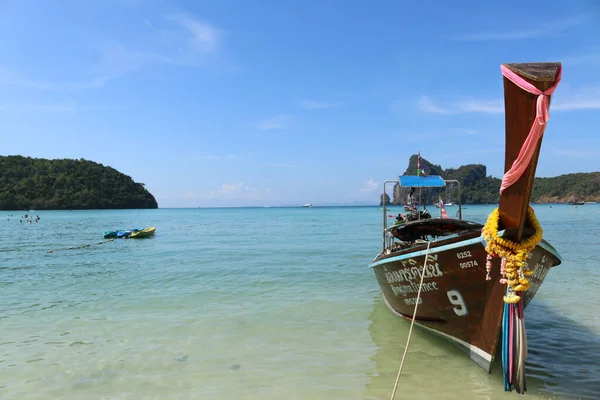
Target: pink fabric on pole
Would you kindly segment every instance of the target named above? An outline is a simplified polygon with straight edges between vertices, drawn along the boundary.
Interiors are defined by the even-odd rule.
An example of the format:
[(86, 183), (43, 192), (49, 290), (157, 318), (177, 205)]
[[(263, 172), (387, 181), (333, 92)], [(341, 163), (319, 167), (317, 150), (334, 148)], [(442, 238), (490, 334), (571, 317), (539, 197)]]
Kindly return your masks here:
[(503, 65), (501, 65), (501, 70), (503, 75), (517, 86), (530, 93), (538, 95), (536, 109), (536, 117), (529, 133), (520, 151), (518, 156), (509, 170), (505, 173), (501, 183), (500, 194), (508, 187), (515, 183), (522, 175), (528, 166), (539, 141), (544, 133), (546, 123), (549, 119), (549, 97), (555, 90), (561, 80), (562, 70), (560, 65), (554, 86), (542, 91), (540, 90), (512, 71)]

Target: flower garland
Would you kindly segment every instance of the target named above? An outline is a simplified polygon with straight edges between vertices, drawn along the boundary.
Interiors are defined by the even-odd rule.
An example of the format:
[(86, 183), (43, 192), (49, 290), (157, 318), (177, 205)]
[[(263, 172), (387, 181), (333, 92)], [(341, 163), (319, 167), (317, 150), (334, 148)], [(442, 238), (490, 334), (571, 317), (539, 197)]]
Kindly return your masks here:
[(527, 270), (526, 261), (531, 256), (530, 252), (537, 246), (542, 239), (542, 229), (531, 206), (529, 206), (527, 212), (527, 222), (535, 231), (533, 235), (523, 240), (519, 243), (506, 239), (502, 238), (498, 235), (498, 231), (500, 218), (498, 207), (488, 216), (487, 221), (482, 230), (482, 236), (486, 243), (485, 248), (488, 254), (486, 266), (487, 272), (486, 280), (491, 280), (490, 274), (491, 268), (491, 257), (502, 257), (501, 270), (502, 279), (500, 281), (509, 285), (507, 296), (503, 296), (506, 303), (515, 303), (519, 302), (521, 298), (516, 292), (526, 291), (531, 286), (527, 277), (533, 275), (532, 271)]

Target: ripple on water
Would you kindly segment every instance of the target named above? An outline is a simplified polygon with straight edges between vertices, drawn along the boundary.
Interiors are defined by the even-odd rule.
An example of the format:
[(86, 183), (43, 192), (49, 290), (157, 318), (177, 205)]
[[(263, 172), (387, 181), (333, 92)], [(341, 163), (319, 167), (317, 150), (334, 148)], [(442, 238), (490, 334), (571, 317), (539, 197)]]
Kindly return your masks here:
[[(410, 325), (391, 314), (381, 300), (378, 285), (368, 263), (380, 248), (380, 213), (378, 208), (172, 210), (61, 212), (40, 212), (41, 223), (26, 227), (7, 221), (0, 223), (0, 268), (2, 336), (0, 346), (0, 399), (34, 398), (42, 392), (49, 398), (73, 399), (88, 398), (287, 398), (370, 399), (389, 398)], [(551, 272), (526, 313), (530, 352), (527, 361), (529, 398), (597, 398), (600, 375), (596, 358), (600, 351), (600, 321), (595, 317), (600, 309), (598, 255), (584, 247), (577, 236), (587, 235), (589, 246), (600, 246), (600, 235), (590, 237), (598, 218), (581, 206), (576, 215), (571, 208), (534, 206), (548, 238), (563, 255), (564, 264)], [(503, 392), (500, 368), (487, 375), (447, 341), (416, 328), (401, 382), (403, 398), (471, 398), (490, 399), (514, 397)], [(156, 237), (147, 241), (119, 240), (98, 244), (104, 230), (123, 226), (157, 226)], [(466, 216), (483, 222), (492, 207), (468, 206)]]

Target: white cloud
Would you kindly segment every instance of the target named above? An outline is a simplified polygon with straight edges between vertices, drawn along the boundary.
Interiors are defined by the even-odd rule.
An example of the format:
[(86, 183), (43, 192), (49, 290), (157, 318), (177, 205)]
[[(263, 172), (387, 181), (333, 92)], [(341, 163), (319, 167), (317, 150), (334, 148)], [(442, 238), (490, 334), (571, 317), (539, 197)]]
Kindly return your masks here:
[(551, 110), (562, 111), (586, 110), (595, 109), (600, 109), (600, 98), (595, 99), (573, 99), (569, 101), (565, 102), (557, 102), (551, 106)]
[(267, 118), (259, 122), (257, 126), (259, 130), (273, 130), (286, 129), (288, 125), (289, 121), (289, 116), (283, 115), (278, 115), (280, 116), (275, 116)]
[(239, 183), (233, 184), (224, 184), (222, 185), (220, 190), (216, 192), (211, 192), (214, 193), (220, 193), (224, 194), (237, 192), (243, 188), (244, 188), (244, 184), (240, 182)]
[(372, 179), (367, 180), (369, 181), (363, 183), (364, 187), (359, 190), (362, 192), (371, 192), (378, 189), (379, 185), (379, 184)]
[(196, 193), (191, 190), (190, 190), (182, 197), (185, 199), (196, 199), (204, 197)]
[(491, 113), (495, 114), (504, 113), (504, 104), (502, 100), (471, 100), (458, 103), (458, 112), (462, 112), (467, 113), (472, 112), (487, 113)]
[(587, 86), (586, 88), (577, 90), (571, 90), (567, 87), (562, 92), (559, 87), (552, 98), (550, 110), (563, 111), (589, 110), (592, 109), (600, 109), (600, 86)]
[(557, 150), (559, 149), (553, 151), (556, 155), (569, 157), (580, 158), (600, 158), (600, 150), (592, 150), (566, 149)]
[[(456, 100), (449, 104), (439, 105), (427, 96), (422, 96), (417, 103), (420, 109), (425, 112), (441, 114), (446, 115), (468, 113), (476, 113), (501, 114), (505, 112), (504, 107), (503, 100), (478, 99), (472, 100)], [(600, 86), (588, 86), (582, 89), (570, 89), (567, 85), (562, 91), (560, 85), (552, 98), (550, 111), (564, 111), (595, 110), (600, 109)]]
[(570, 28), (574, 27), (582, 23), (584, 18), (580, 16), (556, 21), (550, 21), (523, 29), (506, 30), (498, 31), (487, 31), (477, 32), (453, 36), (449, 39), (464, 41), (508, 41), (515, 40), (532, 39), (548, 37), (560, 35)]
[(168, 16), (164, 18), (175, 22), (185, 29), (191, 34), (193, 47), (202, 52), (211, 53), (217, 52), (219, 49), (221, 41), (222, 32), (213, 26), (205, 22), (185, 14), (180, 14), (176, 15)]
[(52, 90), (72, 91), (84, 89), (90, 89), (99, 88), (105, 85), (109, 81), (116, 78), (116, 76), (105, 75), (92, 78), (88, 80), (83, 80), (79, 82), (71, 81), (58, 82), (42, 80), (34, 80), (25, 78), (16, 73), (5, 68), (0, 67), (0, 85), (19, 86), (36, 89), (54, 91)]
[(0, 112), (13, 113), (29, 113), (33, 112), (52, 113), (62, 113), (77, 114), (77, 109), (76, 104), (72, 102), (65, 102), (67, 103), (43, 104), (0, 104)]
[(268, 168), (297, 168), (301, 166), (293, 164), (273, 163), (263, 163), (262, 166)]
[(336, 104), (326, 102), (322, 102), (309, 100), (298, 100), (298, 105), (302, 108), (309, 110), (314, 110), (331, 108), (336, 106)]
[(457, 132), (462, 133), (468, 135), (478, 135), (482, 134), (482, 132), (474, 129), (456, 129)]
[(79, 70), (65, 70), (65, 76), (81, 77), (73, 80), (49, 79), (33, 79), (6, 68), (0, 66), (0, 85), (20, 86), (42, 90), (57, 91), (74, 91), (101, 88), (109, 82), (122, 77), (154, 63), (200, 67), (206, 66), (212, 54), (218, 53), (221, 47), (222, 32), (210, 24), (198, 20), (188, 15), (181, 14), (164, 18), (175, 23), (180, 29), (173, 28), (159, 31), (146, 19), (142, 20), (153, 31), (148, 42), (149, 51), (132, 50), (118, 42), (91, 43), (89, 47), (96, 51), (81, 61), (90, 67)]
[(421, 96), (421, 97), (418, 102), (419, 108), (423, 111), (432, 113), (445, 114), (451, 114), (452, 112), (435, 104), (428, 96)]
[(242, 200), (257, 200), (261, 198), (260, 191), (256, 188), (251, 187), (242, 182), (231, 184), (223, 183), (218, 190), (214, 190), (209, 193), (209, 197), (215, 199)]
[(239, 156), (232, 154), (228, 155), (224, 155), (204, 154), (196, 154), (193, 156), (197, 159), (204, 160), (231, 160), (239, 158), (237, 157)]
[(600, 52), (594, 52), (592, 53), (582, 54), (565, 57), (561, 57), (560, 59), (563, 64), (580, 65), (595, 65), (600, 64)]
[(504, 108), (503, 101), (499, 100), (463, 100), (457, 101), (453, 104), (449, 105), (441, 106), (436, 103), (430, 98), (426, 96), (422, 96), (418, 101), (418, 105), (421, 110), (430, 113), (434, 113), (446, 115), (465, 113), (491, 113), (495, 114), (504, 112)]
[(15, 86), (20, 86), (42, 90), (55, 91), (75, 91), (87, 89), (95, 89), (103, 87), (105, 84), (137, 70), (141, 68), (148, 61), (152, 60), (151, 55), (131, 52), (119, 43), (114, 42), (100, 44), (97, 50), (89, 60), (91, 63), (89, 69), (82, 71), (73, 71), (70, 75), (79, 75), (84, 77), (80, 80), (70, 81), (52, 80), (39, 80), (26, 78), (14, 71), (0, 67), (0, 84)]

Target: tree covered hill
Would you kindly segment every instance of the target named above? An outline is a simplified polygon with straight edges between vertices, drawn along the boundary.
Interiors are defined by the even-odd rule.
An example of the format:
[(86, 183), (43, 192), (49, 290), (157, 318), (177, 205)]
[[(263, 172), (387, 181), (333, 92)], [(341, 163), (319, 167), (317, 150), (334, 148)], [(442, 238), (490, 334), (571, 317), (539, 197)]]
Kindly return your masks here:
[(157, 203), (153, 195), (145, 189), (144, 184), (134, 182), (132, 178), (112, 168), (88, 160), (54, 159), (56, 160), (41, 159), (19, 156), (0, 156), (0, 209), (6, 210), (51, 209), (113, 209), (158, 208)]
[[(501, 180), (491, 176), (487, 176), (486, 166), (481, 164), (472, 164), (455, 168), (444, 169), (439, 165), (435, 165), (421, 157), (421, 167), (429, 175), (439, 175), (448, 180), (458, 180), (461, 185), (461, 203), (466, 204), (487, 204), (499, 202), (499, 191)], [(600, 201), (600, 172), (568, 174), (550, 178), (535, 178), (532, 195), (533, 203), (584, 201)], [(454, 185), (450, 184), (445, 188), (427, 188), (422, 191), (425, 203), (429, 204), (437, 201), (440, 195), (447, 202), (458, 202), (458, 191)], [(410, 188), (401, 188), (397, 183), (393, 190), (393, 198), (389, 204), (401, 204), (406, 203), (410, 192)], [(403, 175), (416, 175), (418, 155), (412, 155), (409, 160), (409, 165)]]
[(600, 172), (595, 172), (591, 173), (582, 173), (568, 174), (547, 178), (536, 178), (532, 192), (532, 198), (541, 203), (551, 202), (593, 201), (600, 202)]

